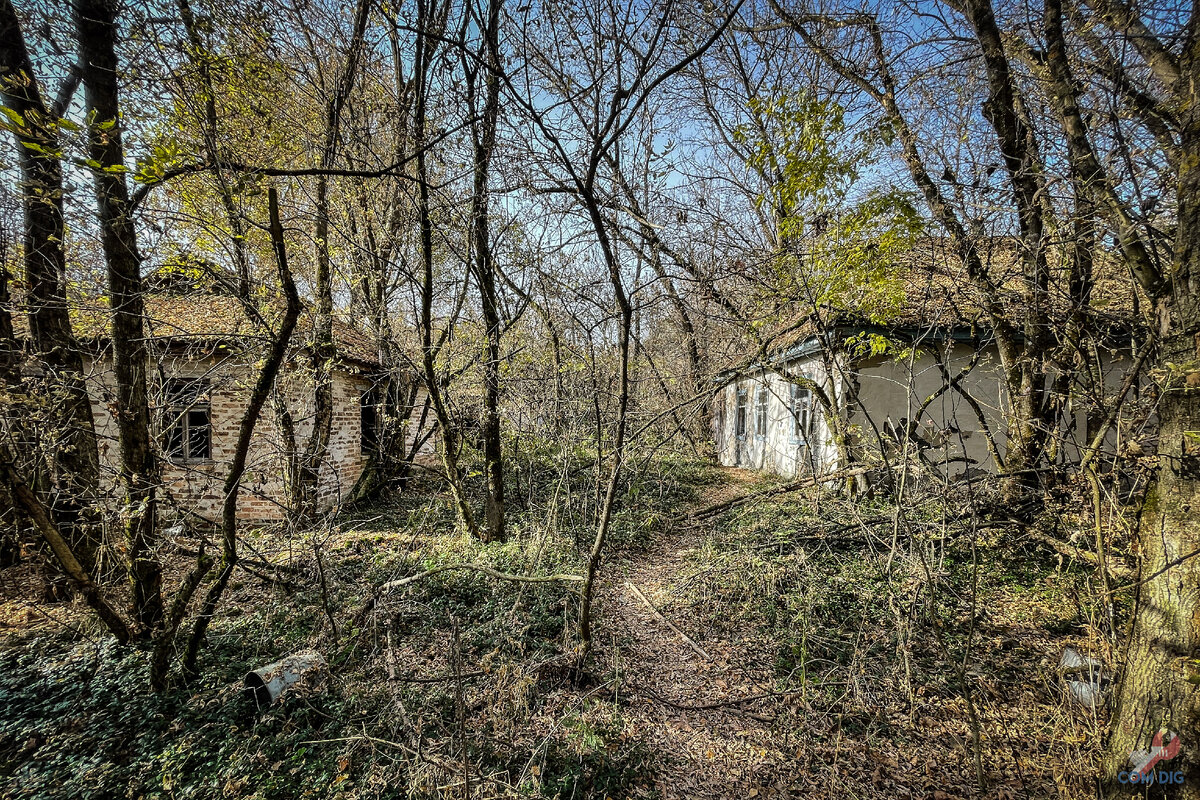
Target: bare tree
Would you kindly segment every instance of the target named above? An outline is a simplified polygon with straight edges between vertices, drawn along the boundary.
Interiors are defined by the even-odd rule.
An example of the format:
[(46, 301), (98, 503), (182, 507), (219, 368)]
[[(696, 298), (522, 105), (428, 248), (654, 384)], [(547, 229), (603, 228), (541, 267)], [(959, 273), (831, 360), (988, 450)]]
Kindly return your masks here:
[[(543, 185), (534, 190), (567, 196), (576, 203), (589, 228), (607, 278), (616, 312), (616, 397), (608, 469), (582, 591), (579, 626), (585, 658), (592, 644), (592, 604), (595, 584), (612, 519), (626, 457), (630, 392), (630, 364), (635, 309), (617, 239), (603, 167), (620, 152), (624, 138), (655, 91), (697, 59), (722, 35), (737, 13), (740, 3), (728, 15), (717, 21), (709, 35), (697, 43), (685, 43), (681, 52), (672, 52), (671, 41), (675, 20), (668, 12), (655, 15), (634, 6), (611, 4), (599, 15), (580, 15), (589, 20), (590, 29), (573, 33), (570, 42), (522, 40), (522, 53), (540, 80), (513, 90), (513, 99), (519, 102), (550, 151)], [(558, 102), (548, 111), (536, 94), (547, 84), (553, 89)], [(561, 118), (556, 110), (559, 103), (565, 112)], [(639, 36), (649, 47), (634, 43)], [(580, 85), (588, 88), (580, 94), (576, 90)]]
[(51, 517), (66, 536), (85, 568), (92, 568), (99, 539), (98, 520), (89, 517), (87, 506), (97, 492), (100, 472), (92, 409), (83, 377), (83, 357), (72, 331), (68, 310), (61, 156), (60, 119), (79, 82), (76, 74), (59, 88), (55, 101), (49, 105), (44, 100), (12, 0), (0, 2), (0, 95), (13, 113), (4, 123), (18, 141), (17, 156), (21, 174), (21, 195), (23, 218), (24, 301), (33, 353), (44, 369), (45, 391), (59, 409), (62, 423), (61, 445), (51, 454)]
[(117, 4), (111, 0), (79, 0), (73, 8), (89, 122), (90, 151), (103, 250), (108, 271), (108, 286), (112, 317), (113, 370), (117, 395), (117, 422), (120, 457), (120, 478), (125, 492), (124, 525), (129, 553), (134, 616), (145, 633), (159, 627), (163, 621), (162, 574), (155, 549), (157, 537), (157, 499), (158, 471), (150, 431), (150, 415), (147, 388), (148, 355), (146, 345), (141, 262), (127, 184), (118, 84), (117, 39)]
[(503, 0), (489, 0), (485, 10), (481, 6), (479, 14), (463, 14), (463, 35), (472, 21), (481, 28), (479, 51), (473, 60), (463, 52), (462, 67), (466, 82), (466, 111), (472, 118), (473, 181), (470, 217), (471, 229), (472, 270), (478, 287), (486, 341), (486, 351), (483, 366), (484, 398), (484, 417), (482, 423), (484, 469), (486, 480), (485, 541), (501, 541), (505, 540), (504, 459), (501, 433), (500, 398), (500, 348), (501, 324), (498, 279), (491, 239), (489, 192), (491, 165), (495, 148), (501, 84), (500, 71), (499, 30)]

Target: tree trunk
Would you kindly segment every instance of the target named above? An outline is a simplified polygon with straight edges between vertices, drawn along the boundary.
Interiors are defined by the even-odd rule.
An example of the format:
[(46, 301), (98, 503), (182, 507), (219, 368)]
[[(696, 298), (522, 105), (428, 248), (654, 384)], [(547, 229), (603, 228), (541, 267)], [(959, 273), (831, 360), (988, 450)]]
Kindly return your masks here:
[(413, 104), (411, 133), (415, 155), (416, 179), (418, 187), (417, 208), (421, 265), (420, 302), (418, 325), (421, 338), (421, 361), (423, 376), (442, 440), (442, 458), (446, 477), (462, 523), (468, 533), (480, 539), (484, 538), (465, 494), (458, 458), (459, 432), (452, 419), (437, 369), (437, 360), (445, 336), (435, 343), (433, 335), (434, 264), (433, 225), (427, 154), (427, 109), (429, 85), (437, 56), (437, 46), (445, 27), (441, 9), (423, 0), (417, 0), (417, 37), (412, 73)]
[[(1200, 389), (1182, 387), (1166, 390), (1160, 403), (1160, 469), (1140, 515), (1139, 534), (1143, 582), (1139, 587), (1132, 629), (1126, 652), (1115, 722), (1111, 732), (1105, 770), (1110, 781), (1130, 765), (1130, 753), (1148, 748), (1154, 735), (1162, 729), (1185, 737), (1178, 757), (1159, 765), (1159, 769), (1184, 771), (1185, 785), (1180, 797), (1200, 797), (1200, 751), (1195, 738), (1200, 729), (1200, 560), (1200, 463)], [(1164, 344), (1162, 358), (1195, 359), (1200, 356), (1192, 336), (1176, 336)]]
[(6, 447), (0, 446), (0, 472), (4, 475), (6, 488), (11, 494), (16, 503), (33, 523), (35, 528), (46, 542), (63, 571), (75, 585), (80, 594), (118, 641), (123, 644), (130, 640), (131, 633), (124, 619), (106, 600), (95, 583), (80, 563), (49, 517), (49, 511), (35, 494), (12, 469), (11, 456)]
[(472, 209), (473, 268), (480, 292), (481, 310), (486, 332), (486, 353), (483, 365), (484, 407), (482, 430), (484, 469), (486, 485), (484, 541), (502, 541), (506, 538), (503, 453), (499, 407), (500, 393), (500, 347), (501, 325), (495, 268), (490, 238), (489, 189), (490, 166), (495, 143), (500, 91), (499, 23), (502, 0), (491, 0), (488, 5), (487, 27), (484, 32), (482, 64), (472, 69), (464, 55), (470, 107), (474, 107), (477, 76), (483, 71), (485, 92), (482, 119), (472, 126), (474, 165)]
[(1104, 773), (1111, 786), (1121, 771), (1129, 768), (1131, 751), (1148, 749), (1155, 734), (1162, 729), (1185, 737), (1178, 756), (1158, 768), (1185, 773), (1179, 798), (1200, 798), (1200, 751), (1195, 738), (1200, 729), (1200, 109), (1195, 89), (1200, 83), (1200, 42), (1192, 42), (1186, 88), (1180, 89), (1190, 113), (1181, 135), (1177, 231), (1171, 284), (1159, 299), (1160, 346), (1155, 374), (1169, 376), (1160, 380), (1158, 467), (1139, 520), (1141, 578)]
[(224, 484), (221, 522), (222, 554), (218, 576), (206, 593), (189, 638), (183, 665), (185, 676), (195, 674), (199, 651), (218, 604), (238, 562), (237, 537), (237, 505), (250, 447), (257, 424), (285, 358), (301, 309), (301, 304), (287, 260), (283, 226), (280, 219), (276, 189), (272, 187), (268, 189), (269, 229), (281, 284), (286, 302), (285, 311), (278, 331), (273, 337), (262, 367), (241, 418), (234, 452)]
[(1005, 495), (1014, 501), (1023, 499), (1038, 486), (1037, 469), (1044, 456), (1049, 431), (1056, 429), (1058, 422), (1045, 416), (1054, 405), (1044, 401), (1049, 387), (1045, 374), (1045, 360), (1053, 345), (1049, 315), (1049, 272), (1047, 264), (1046, 222), (1041, 199), (1046, 191), (1034, 135), (1021, 114), (1023, 100), (1012, 78), (1008, 57), (990, 0), (966, 0), (963, 9), (975, 33), (981, 52), (990, 94), (981, 111), (994, 129), (1015, 202), (1021, 244), (1024, 285), (1023, 345), (1020, 358), (1009, 375), (1010, 413), (1008, 444), (1005, 459), (1008, 474), (1004, 481)]
[[(6, 252), (5, 242), (0, 241), (0, 388), (17, 387), (20, 383), (19, 366), (21, 358), (20, 346), (15, 337), (12, 318), (9, 310), (10, 296), (9, 286), (10, 276), (5, 262)], [(0, 237), (4, 236), (4, 231), (0, 231)]]
[(59, 142), (54, 119), (42, 99), (17, 16), (10, 0), (0, 0), (0, 95), (6, 105), (22, 116), (24, 123), (16, 132), (23, 212), (24, 264), (31, 347), (44, 370), (47, 391), (52, 397), (62, 435), (52, 457), (50, 512), (54, 523), (60, 528), (85, 569), (92, 570), (100, 532), (90, 505), (98, 490), (100, 468), (91, 404), (83, 376), (83, 358), (71, 330), (66, 294), (65, 226), (63, 216), (63, 187)]
[(132, 590), (133, 616), (146, 632), (159, 626), (163, 613), (161, 568), (154, 553), (157, 533), (156, 492), (158, 468), (152, 446), (147, 388), (148, 353), (146, 347), (141, 266), (125, 177), (118, 86), (116, 6), (114, 0), (78, 0), (75, 6), (75, 25), (81, 55), (87, 112), (90, 120), (89, 141), (91, 158), (101, 164), (93, 173), (112, 314), (111, 334), (117, 398), (116, 418), (120, 459), (120, 479), (125, 492), (125, 525)]
[[(301, 507), (290, 509), (296, 519), (305, 519), (316, 511), (318, 504), (320, 469), (325, 459), (330, 438), (333, 413), (332, 373), (336, 352), (332, 331), (333, 296), (329, 233), (328, 175), (319, 173), (316, 186), (314, 238), (316, 310), (313, 328), (312, 356), (315, 379), (313, 427), (299, 463), (297, 497)], [(359, 0), (356, 9), (353, 32), (344, 67), (326, 104), (325, 133), (320, 162), (321, 170), (330, 170), (336, 161), (339, 146), (341, 116), (354, 84), (371, 6), (370, 0)]]

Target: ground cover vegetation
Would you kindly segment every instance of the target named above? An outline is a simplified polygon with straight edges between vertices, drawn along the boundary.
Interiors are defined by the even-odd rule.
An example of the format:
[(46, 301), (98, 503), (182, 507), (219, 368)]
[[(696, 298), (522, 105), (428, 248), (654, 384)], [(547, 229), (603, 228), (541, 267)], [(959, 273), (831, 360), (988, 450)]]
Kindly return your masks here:
[[(419, 479), (403, 497), (346, 510), (332, 525), (285, 537), (266, 531), (249, 537), (265, 564), (237, 582), (211, 629), (213, 667), (193, 684), (149, 692), (147, 654), (116, 645), (77, 603), (17, 624), (3, 656), (5, 794), (16, 797), (114, 796), (136, 785), (139, 796), (442, 796), (470, 790), (488, 796), (785, 796), (806, 793), (967, 796), (974, 792), (976, 758), (990, 791), (1016, 796), (1088, 791), (1108, 716), (1073, 699), (1057, 665), (1064, 647), (1103, 653), (1114, 641), (1090, 560), (1061, 553), (1001, 522), (978, 534), (943, 523), (948, 508), (933, 501), (920, 510), (915, 541), (891, 548), (891, 505), (791, 493), (710, 516), (698, 513), (732, 496), (779, 486), (777, 481), (737, 472), (731, 477), (695, 459), (667, 459), (620, 489), (645, 511), (614, 522), (609, 580), (600, 588), (599, 613), (609, 622), (584, 673), (576, 672), (577, 593), (570, 585), (508, 583), (474, 571), (447, 571), (381, 594), (380, 585), (437, 568), (469, 563), (527, 576), (580, 570), (585, 561), (570, 525), (546, 525), (553, 480), (540, 481), (533, 504), (512, 514), (513, 536), (501, 546), (452, 533), (455, 511), (440, 479)], [(241, 675), (278, 655), (314, 645), (330, 656), (329, 684), (261, 710), (241, 690)], [(659, 622), (630, 585), (681, 630)], [(1038, 524), (1061, 526), (1069, 514), (1054, 513)], [(553, 475), (554, 463), (525, 465)]]
[[(1200, 262), (1200, 14), (1177, 2), (952, 0), (915, 4), (606, 2), (229, 0), (0, 0), (0, 664), (0, 794), (15, 797), (969, 797), (1200, 796), (1200, 524)], [(786, 388), (796, 442), (815, 418), (828, 438), (790, 478), (732, 468), (721, 431), (747, 436), (745, 405), (724, 403), (724, 387), (771, 372)], [(276, 703), (241, 690), (247, 672), (300, 652), (324, 664)], [(862, 374), (886, 363), (899, 406), (876, 420)], [(1133, 787), (1127, 777), (1143, 752), (1181, 782)], [(938, 457), (968, 430), (984, 445), (969, 464)], [(767, 389), (754, 393), (755, 437), (770, 440)], [(934, 431), (931, 410), (950, 405), (962, 416)], [(802, 350), (813, 369), (794, 371), (779, 354)]]

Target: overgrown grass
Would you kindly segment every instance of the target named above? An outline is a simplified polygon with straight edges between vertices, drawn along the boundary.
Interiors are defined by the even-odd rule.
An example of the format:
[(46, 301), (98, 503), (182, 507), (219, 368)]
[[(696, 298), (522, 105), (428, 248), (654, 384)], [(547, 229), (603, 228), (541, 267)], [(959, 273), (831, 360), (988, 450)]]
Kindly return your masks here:
[[(514, 467), (509, 542), (485, 545), (461, 534), (448, 493), (437, 478), (422, 476), (401, 497), (346, 511), (325, 525), (291, 535), (269, 529), (244, 533), (258, 573), (239, 573), (213, 626), (199, 681), (158, 694), (149, 691), (145, 654), (104, 641), (79, 607), (55, 611), (70, 627), (43, 625), (9, 637), (0, 650), (0, 795), (15, 798), (157, 797), (457, 797), (468, 781), (476, 797), (583, 798), (654, 797), (656, 777), (669, 766), (647, 738), (645, 709), (629, 705), (617, 656), (600, 652), (585, 673), (576, 672), (577, 584), (509, 582), (470, 570), (445, 571), (383, 593), (382, 584), (439, 567), (471, 563), (515, 575), (579, 574), (595, 529), (596, 475), (588, 453), (542, 445), (521, 448), (529, 459)], [(787, 699), (772, 730), (784, 740), (810, 741), (809, 719), (836, 720), (838, 735), (869, 744), (901, 766), (937, 729), (958, 743), (939, 780), (950, 780), (971, 748), (969, 696), (996, 785), (1037, 769), (1045, 786), (1053, 763), (1071, 785), (1080, 785), (1104, 719), (1066, 701), (1053, 665), (1066, 644), (1096, 653), (1111, 639), (1093, 568), (937, 497), (908, 506), (902, 527), (885, 501), (847, 501), (800, 491), (742, 505), (709, 524), (693, 525), (684, 518), (723, 473), (691, 459), (661, 454), (625, 474), (607, 559), (636, 558), (664, 532), (688, 555), (661, 610), (703, 639), (740, 642), (737, 658), (766, 665), (766, 684)], [(239, 689), (245, 672), (306, 647), (322, 652), (332, 665), (324, 688), (259, 711)], [(1082, 526), (1067, 500), (1038, 523), (1061, 540)], [(779, 483), (761, 476), (738, 490), (753, 492)], [(1039, 767), (1021, 763), (1025, 751), (1047, 756)]]
[[(377, 594), (378, 585), (434, 568), (466, 563), (516, 575), (579, 574), (595, 525), (594, 478), (587, 453), (525, 447), (528, 459), (515, 468), (521, 493), (510, 504), (509, 541), (485, 545), (461, 533), (446, 489), (434, 476), (416, 478), (409, 491), (384, 503), (349, 510), (326, 525), (292, 535), (269, 529), (244, 531), (246, 552), (255, 559), (257, 574), (239, 573), (211, 629), (200, 681), (155, 695), (148, 686), (146, 654), (102, 639), (82, 639), (70, 628), (46, 626), (6, 641), (0, 655), (0, 796), (17, 798), (164, 797), (459, 797), (466, 779), (485, 797), (651, 797), (656, 758), (627, 723), (602, 674), (581, 689), (573, 682), (578, 606), (577, 583), (522, 584), (467, 570), (445, 571), (392, 591)], [(612, 529), (613, 552), (643, 547), (714, 473), (686, 459), (660, 457), (646, 469), (627, 472)], [(261, 712), (239, 689), (245, 672), (307, 647), (325, 654), (332, 671), (323, 691), (309, 696), (299, 693)], [(81, 608), (65, 618), (86, 619)]]
[[(971, 516), (968, 506), (936, 497), (904, 507), (902, 524), (895, 524), (895, 510), (885, 501), (850, 502), (826, 496), (797, 494), (774, 496), (723, 514), (692, 551), (689, 566), (675, 588), (674, 616), (700, 619), (714, 637), (751, 634), (775, 669), (777, 691), (800, 692), (811, 712), (834, 713), (857, 736), (897, 743), (922, 741), (920, 725), (897, 725), (896, 720), (945, 715), (966, 727), (978, 723), (986, 768), (993, 780), (1017, 768), (1013, 751), (1061, 749), (1061, 726), (1071, 726), (1073, 743), (1055, 766), (1064, 785), (1087, 786), (1095, 773), (1096, 744), (1103, 732), (1104, 716), (1071, 700), (1055, 668), (1064, 646), (1104, 656), (1129, 609), (1120, 602), (1111, 620), (1105, 615), (1103, 590), (1090, 560), (1066, 558), (1015, 528)], [(1085, 522), (1061, 507), (1048, 507), (1033, 527), (1063, 538)], [(969, 722), (968, 698), (979, 723)], [(1041, 780), (1051, 780), (1050, 767), (1042, 767)]]

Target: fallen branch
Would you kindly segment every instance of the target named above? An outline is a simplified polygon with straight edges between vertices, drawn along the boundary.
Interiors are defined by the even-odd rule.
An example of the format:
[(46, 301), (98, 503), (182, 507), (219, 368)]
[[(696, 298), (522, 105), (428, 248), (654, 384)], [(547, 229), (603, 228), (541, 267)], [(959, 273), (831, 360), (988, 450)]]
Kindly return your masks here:
[(563, 581), (572, 582), (583, 582), (584, 578), (580, 576), (565, 574), (557, 574), (545, 576), (532, 576), (503, 573), (488, 567), (474, 564), (457, 564), (434, 568), (412, 576), (383, 583), (375, 592), (378, 594), (413, 583), (436, 574), (448, 571), (464, 569), (477, 571), (498, 579), (526, 583), (543, 583)]
[[(241, 557), (239, 561), (239, 567), (245, 571), (268, 582), (293, 585), (288, 579), (282, 577), (263, 574), (269, 571), (289, 572), (294, 574), (299, 571), (296, 567), (285, 564), (277, 564), (261, 559)], [(178, 554), (195, 558), (200, 556), (200, 551), (182, 546), (177, 544), (173, 549)], [(255, 567), (259, 572), (249, 568)], [(239, 542), (245, 541), (239, 537)]]
[(1113, 589), (1109, 594), (1114, 594), (1139, 587), (1160, 576), (1173, 568), (1194, 557), (1200, 555), (1200, 547), (1184, 555), (1178, 557), (1169, 561), (1161, 568), (1150, 575), (1136, 582), (1124, 585)]
[(865, 474), (872, 469), (868, 467), (858, 467), (815, 476), (809, 476), (783, 485), (760, 491), (738, 496), (700, 509), (693, 514), (696, 519), (703, 519), (715, 515), (750, 501), (787, 493), (818, 484), (847, 478)]
[(627, 581), (626, 585), (639, 600), (650, 610), (654, 617), (667, 626), (678, 635), (698, 654), (705, 659), (711, 661), (712, 657), (691, 638), (665, 617), (661, 613), (635, 585)]
[(450, 674), (446, 675), (429, 677), (411, 676), (389, 676), (389, 680), (401, 682), (424, 684), (429, 684), (468, 679), (482, 676), (486, 674), (483, 670), (478, 670), (457, 675)]
[(434, 568), (411, 576), (387, 582), (376, 588), (352, 617), (350, 628), (361, 628), (367, 617), (375, 607), (379, 599), (385, 592), (410, 584), (439, 573), (453, 570), (466, 569), (477, 571), (499, 579), (527, 583), (546, 583), (560, 581), (583, 583), (584, 578), (580, 576), (564, 574), (557, 574), (545, 576), (531, 576), (503, 573), (488, 567), (472, 564), (458, 564)]
[[(657, 702), (679, 710), (694, 711), (711, 710), (750, 703), (768, 699), (780, 699), (803, 693), (805, 689), (798, 689), (785, 692), (772, 692), (725, 700), (699, 704), (685, 704), (670, 700), (644, 685), (636, 685), (637, 690), (644, 692)], [(825, 686), (836, 684), (821, 684)]]
[[(1061, 555), (1068, 557), (1083, 559), (1093, 565), (1098, 565), (1099, 559), (1096, 553), (1082, 548), (1072, 543), (1064, 542), (1053, 537), (1035, 530), (1030, 530), (1026, 532), (1029, 537), (1049, 547)], [(1131, 570), (1118, 564), (1111, 564), (1108, 569), (1115, 574), (1127, 576), (1132, 574)]]

